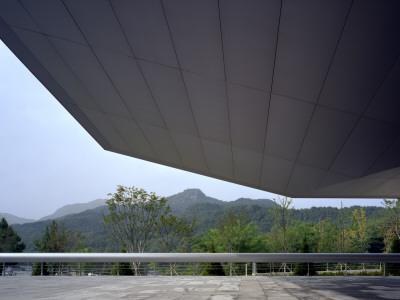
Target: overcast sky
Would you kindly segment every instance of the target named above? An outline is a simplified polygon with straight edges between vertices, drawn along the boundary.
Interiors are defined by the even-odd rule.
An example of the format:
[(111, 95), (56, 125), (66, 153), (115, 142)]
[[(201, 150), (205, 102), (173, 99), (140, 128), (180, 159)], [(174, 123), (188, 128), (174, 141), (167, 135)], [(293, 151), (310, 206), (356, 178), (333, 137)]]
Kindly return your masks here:
[[(0, 118), (0, 212), (8, 213), (27, 218), (38, 218), (52, 213), (63, 205), (94, 200), (100, 198), (106, 198), (108, 193), (114, 192), (117, 185), (137, 186), (162, 196), (169, 196), (189, 188), (199, 188), (208, 196), (227, 201), (234, 200), (241, 197), (276, 199), (276, 194), (269, 193), (163, 166), (103, 150), (91, 137), (11, 52), (0, 40), (0, 97), (1, 101)], [(340, 206), (340, 199), (294, 199), (293, 203), (296, 208), (316, 206)], [(381, 199), (344, 199), (344, 205), (380, 205)]]

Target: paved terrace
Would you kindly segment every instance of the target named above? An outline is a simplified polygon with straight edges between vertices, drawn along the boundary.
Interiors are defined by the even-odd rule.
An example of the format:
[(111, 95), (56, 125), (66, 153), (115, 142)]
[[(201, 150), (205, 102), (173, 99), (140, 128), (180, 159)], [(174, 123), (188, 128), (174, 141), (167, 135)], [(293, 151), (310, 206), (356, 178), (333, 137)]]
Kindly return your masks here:
[(245, 299), (268, 299), (272, 300), (307, 299), (369, 299), (400, 299), (400, 277), (285, 277), (264, 277), (260, 276), (250, 277), (112, 277), (105, 276), (93, 277), (35, 277), (27, 276), (17, 277), (0, 277), (0, 299), (7, 299), (208, 299), (212, 300)]

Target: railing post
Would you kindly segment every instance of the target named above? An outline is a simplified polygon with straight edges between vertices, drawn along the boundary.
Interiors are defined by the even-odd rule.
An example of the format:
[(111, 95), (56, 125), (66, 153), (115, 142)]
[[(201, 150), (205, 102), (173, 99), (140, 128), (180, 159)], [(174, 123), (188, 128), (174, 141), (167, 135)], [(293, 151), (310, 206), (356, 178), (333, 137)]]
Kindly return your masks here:
[(386, 263), (383, 263), (383, 276), (386, 276)]
[(245, 264), (245, 276), (247, 276), (247, 261)]
[(307, 267), (308, 267), (307, 272), (307, 276), (309, 276), (309, 262), (306, 264), (308, 264)]
[(252, 264), (252, 275), (255, 276), (257, 272), (256, 268), (256, 264), (254, 261)]
[(43, 276), (43, 262), (41, 262), (41, 276)]
[(117, 263), (117, 276), (121, 275), (120, 274), (120, 265), (118, 261)]
[(2, 275), (5, 276), (6, 275), (5, 270), (5, 262), (3, 262), (3, 266)]

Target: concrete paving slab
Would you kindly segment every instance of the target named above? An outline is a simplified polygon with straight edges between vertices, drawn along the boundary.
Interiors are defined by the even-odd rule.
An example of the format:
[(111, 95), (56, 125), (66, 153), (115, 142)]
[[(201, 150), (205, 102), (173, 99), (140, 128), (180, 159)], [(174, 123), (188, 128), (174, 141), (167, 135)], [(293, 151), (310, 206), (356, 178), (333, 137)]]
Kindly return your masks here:
[(400, 299), (400, 277), (266, 277), (262, 276), (246, 277), (130, 277), (105, 276), (91, 277), (44, 277), (16, 276), (14, 277), (0, 277), (0, 299), (7, 299), (92, 299), (155, 299), (159, 300), (184, 299), (223, 300), (245, 299), (291, 300), (297, 299), (318, 300), (330, 299), (341, 300), (366, 299), (370, 300), (389, 299)]

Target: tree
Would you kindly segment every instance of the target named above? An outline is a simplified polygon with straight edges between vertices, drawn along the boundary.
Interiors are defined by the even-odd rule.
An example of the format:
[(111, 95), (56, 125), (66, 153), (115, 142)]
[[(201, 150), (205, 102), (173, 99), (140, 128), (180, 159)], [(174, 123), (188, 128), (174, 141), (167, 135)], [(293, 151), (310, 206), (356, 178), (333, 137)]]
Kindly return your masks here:
[[(243, 212), (239, 213), (230, 212), (217, 221), (217, 228), (209, 230), (198, 243), (198, 247), (203, 251), (210, 252), (210, 251), (235, 253), (239, 253), (244, 251), (250, 251), (254, 249), (259, 249), (259, 245), (262, 241), (258, 233), (258, 227), (248, 220), (247, 214)], [(230, 262), (230, 275), (233, 270), (233, 264)]]
[[(167, 201), (165, 198), (156, 196), (154, 193), (148, 193), (144, 190), (133, 187), (118, 186), (116, 193), (108, 195), (112, 197), (106, 201), (109, 211), (108, 215), (103, 214), (103, 223), (104, 227), (114, 240), (130, 253), (143, 253), (147, 248), (150, 241), (154, 236), (160, 225), (160, 217), (168, 214), (170, 209), (167, 205)], [(135, 275), (139, 275), (139, 269), (140, 263), (134, 262)]]
[[(134, 275), (134, 271), (133, 271), (130, 263), (126, 262), (120, 262), (122, 263), (117, 263), (113, 266), (111, 271), (111, 275), (116, 276), (114, 275), (126, 276), (130, 276)], [(126, 253), (126, 251), (125, 249), (121, 249), (120, 253)]]
[[(387, 265), (386, 263), (386, 268), (387, 272), (391, 275), (395, 275), (396, 276), (400, 275), (400, 263), (388, 263)], [(396, 235), (392, 240), (389, 248), (388, 253), (400, 253), (400, 240)]]
[(0, 221), (0, 253), (9, 253), (22, 252), (25, 248), (25, 244), (21, 242), (21, 238), (15, 232), (12, 227), (9, 226), (8, 223), (4, 217)]
[[(286, 196), (282, 198), (278, 196), (278, 200), (274, 199), (275, 204), (274, 208), (269, 210), (269, 212), (274, 222), (274, 225), (271, 232), (274, 243), (278, 246), (278, 252), (289, 252), (288, 237), (288, 233), (291, 233), (292, 223), (290, 219), (293, 209), (291, 206), (292, 200), (286, 197)], [(287, 265), (285, 261), (282, 265), (283, 266), (284, 274), (286, 272)]]
[[(158, 228), (158, 240), (160, 245), (161, 251), (166, 252), (184, 252), (188, 251), (190, 245), (190, 241), (192, 236), (193, 230), (196, 220), (188, 221), (181, 217), (180, 217), (171, 214), (166, 216), (161, 214), (160, 219), (160, 225)], [(171, 277), (174, 273), (178, 275), (175, 270), (175, 263), (170, 263), (170, 269)]]
[(329, 216), (325, 219), (327, 220), (320, 221), (317, 225), (319, 236), (318, 248), (318, 252), (325, 253), (333, 253), (338, 252), (338, 247), (339, 233), (338, 226), (334, 223), (331, 220)]
[(341, 201), (341, 207), (338, 213), (337, 212), (338, 224), (339, 235), (338, 246), (338, 253), (342, 253), (346, 252), (347, 246), (348, 236), (348, 232), (346, 229), (347, 224), (349, 216), (347, 210), (346, 213), (343, 207), (343, 203)]
[[(313, 263), (297, 263), (294, 270), (294, 275), (299, 276), (312, 276), (316, 275), (316, 271), (315, 264)], [(307, 239), (308, 238), (304, 237), (300, 253), (310, 253), (309, 245), (308, 244)]]
[(35, 250), (37, 251), (47, 253), (62, 253), (76, 251), (78, 250), (82, 243), (83, 236), (78, 232), (73, 231), (72, 229), (68, 229), (63, 223), (59, 224), (54, 220), (50, 224), (50, 226), (46, 226), (45, 232), (41, 239), (34, 240)]
[(278, 200), (273, 199), (276, 204), (274, 208), (269, 210), (269, 212), (274, 222), (274, 226), (277, 230), (276, 231), (276, 240), (280, 245), (280, 252), (288, 252), (288, 244), (287, 239), (288, 231), (290, 228), (291, 222), (290, 217), (294, 209), (291, 206), (292, 200), (286, 197), (286, 196), (282, 198), (278, 196)]
[[(201, 275), (204, 276), (224, 276), (226, 275), (224, 270), (220, 262), (213, 262), (209, 263), (206, 263)], [(214, 244), (211, 241), (211, 244), (209, 246), (209, 252), (212, 253), (216, 253)]]
[[(35, 250), (44, 253), (62, 253), (74, 251), (78, 250), (79, 246), (81, 246), (83, 237), (80, 233), (67, 228), (64, 223), (58, 224), (54, 219), (50, 224), (50, 226), (46, 226), (45, 232), (41, 239), (34, 240)], [(43, 263), (43, 275), (49, 275), (54, 273), (54, 270), (58, 270), (57, 273), (61, 275), (65, 267), (64, 263), (50, 264)], [(36, 263), (33, 270), (32, 275), (41, 275), (41, 263)]]
[(351, 216), (351, 222), (350, 226), (348, 230), (348, 235), (350, 239), (349, 246), (349, 251), (352, 252), (358, 252), (356, 253), (366, 252), (368, 248), (367, 221), (365, 214), (365, 210), (362, 208), (358, 209), (353, 209)]
[[(4, 217), (0, 221), (0, 253), (9, 253), (22, 252), (25, 248), (25, 244), (21, 242), (21, 238), (15, 232), (12, 227), (9, 226), (8, 223)], [(3, 273), (3, 266), (1, 263), (0, 268), (0, 277)]]
[(384, 230), (385, 234), (384, 240), (387, 250), (391, 242), (394, 238), (396, 235), (399, 239), (400, 237), (400, 199), (383, 199), (382, 205), (383, 204), (387, 210), (387, 214), (385, 220)]

